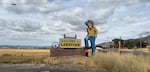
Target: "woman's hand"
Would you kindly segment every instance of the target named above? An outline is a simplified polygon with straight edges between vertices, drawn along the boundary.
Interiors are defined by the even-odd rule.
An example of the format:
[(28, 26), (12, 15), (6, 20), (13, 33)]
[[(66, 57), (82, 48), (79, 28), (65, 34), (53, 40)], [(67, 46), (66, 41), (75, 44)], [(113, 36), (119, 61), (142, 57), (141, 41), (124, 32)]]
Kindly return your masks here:
[(96, 33), (95, 38), (97, 38), (97, 34)]
[(88, 36), (86, 36), (85, 39), (88, 39)]

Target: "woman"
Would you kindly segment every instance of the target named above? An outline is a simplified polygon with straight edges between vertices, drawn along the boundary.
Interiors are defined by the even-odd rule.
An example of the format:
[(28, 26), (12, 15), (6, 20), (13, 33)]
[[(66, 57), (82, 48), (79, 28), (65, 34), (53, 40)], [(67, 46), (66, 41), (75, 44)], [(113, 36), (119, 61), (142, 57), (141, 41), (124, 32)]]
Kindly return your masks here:
[(89, 46), (88, 40), (90, 40), (92, 51), (92, 55), (96, 54), (95, 53), (95, 40), (97, 36), (98, 32), (99, 31), (95, 28), (97, 27), (94, 27), (94, 22), (91, 20), (89, 20), (86, 22), (85, 23), (87, 27), (87, 35), (85, 39), (84, 38), (85, 44), (86, 49), (90, 47)]

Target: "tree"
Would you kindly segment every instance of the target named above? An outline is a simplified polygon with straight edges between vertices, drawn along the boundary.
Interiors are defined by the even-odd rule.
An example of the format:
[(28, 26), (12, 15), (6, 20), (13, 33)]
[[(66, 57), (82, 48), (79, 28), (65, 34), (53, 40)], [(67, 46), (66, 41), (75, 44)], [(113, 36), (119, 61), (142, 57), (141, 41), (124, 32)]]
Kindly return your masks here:
[(123, 48), (123, 44), (124, 40), (120, 39), (115, 39), (111, 40), (114, 42), (114, 48), (118, 48), (119, 44), (119, 41), (121, 41), (121, 45)]
[(140, 48), (142, 44), (142, 48), (146, 47), (147, 45), (147, 43), (138, 39), (130, 39), (132, 40), (127, 40), (124, 42), (124, 46), (130, 49), (132, 48), (136, 48), (134, 47), (139, 48)]
[(132, 40), (128, 40), (126, 41), (124, 46), (130, 49), (134, 47), (135, 47), (135, 45), (133, 41)]

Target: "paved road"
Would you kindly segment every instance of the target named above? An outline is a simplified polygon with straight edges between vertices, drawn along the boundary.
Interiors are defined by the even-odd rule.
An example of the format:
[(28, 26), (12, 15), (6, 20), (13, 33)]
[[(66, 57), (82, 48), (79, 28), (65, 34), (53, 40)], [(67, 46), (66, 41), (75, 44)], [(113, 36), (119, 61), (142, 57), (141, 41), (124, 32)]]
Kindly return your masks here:
[(57, 66), (51, 66), (43, 64), (37, 64), (39, 65), (31, 64), (0, 64), (0, 72), (105, 72), (103, 71), (93, 70), (87, 69), (83, 68), (85, 69), (79, 67), (71, 66), (59, 66), (61, 65)]

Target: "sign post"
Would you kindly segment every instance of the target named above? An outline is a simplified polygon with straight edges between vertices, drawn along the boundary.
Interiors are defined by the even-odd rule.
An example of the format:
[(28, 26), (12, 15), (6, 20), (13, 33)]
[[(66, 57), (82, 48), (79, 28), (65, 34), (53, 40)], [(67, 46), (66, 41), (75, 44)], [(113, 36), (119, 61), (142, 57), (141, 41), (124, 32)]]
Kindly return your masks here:
[(121, 43), (122, 40), (120, 36), (120, 39), (118, 43), (118, 57), (120, 60), (121, 51), (120, 50), (122, 46)]
[(76, 37), (67, 37), (64, 33), (64, 38), (60, 38), (59, 41), (59, 45), (58, 43), (59, 47), (58, 48), (52, 49), (51, 50), (50, 55), (51, 57), (62, 56), (66, 56), (79, 55), (83, 55), (83, 49), (81, 47), (81, 39), (77, 39), (77, 35), (74, 36)]
[(81, 39), (75, 39), (65, 38), (61, 38), (59, 41), (59, 47), (62, 48), (81, 48)]
[(119, 41), (118, 44), (119, 44), (118, 49), (118, 57), (120, 60), (120, 51), (121, 45), (121, 41)]

